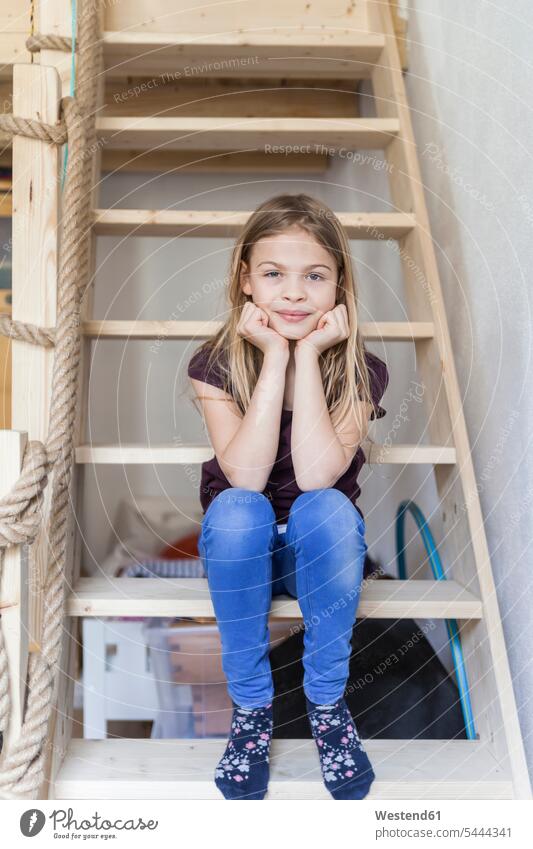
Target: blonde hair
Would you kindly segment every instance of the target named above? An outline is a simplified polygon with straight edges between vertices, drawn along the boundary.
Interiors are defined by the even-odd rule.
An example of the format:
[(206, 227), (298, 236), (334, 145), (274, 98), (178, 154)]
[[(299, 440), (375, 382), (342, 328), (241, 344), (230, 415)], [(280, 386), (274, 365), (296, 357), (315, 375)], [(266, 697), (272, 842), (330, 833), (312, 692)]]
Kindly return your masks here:
[(309, 195), (284, 193), (273, 197), (260, 205), (249, 218), (233, 248), (228, 287), (229, 315), (221, 328), (197, 350), (209, 351), (206, 366), (208, 372), (215, 362), (226, 392), (232, 397), (243, 415), (248, 407), (261, 370), (263, 354), (258, 348), (236, 332), (242, 308), (252, 297), (243, 292), (240, 282), (241, 261), (248, 264), (253, 246), (261, 239), (282, 233), (288, 228), (296, 225), (311, 234), (334, 257), (338, 272), (338, 278), (335, 305), (345, 303), (351, 332), (349, 337), (325, 350), (319, 358), (326, 404), (334, 426), (352, 412), (362, 429), (364, 424), (359, 418), (362, 408), (358, 402), (364, 401), (372, 405), (376, 416), (377, 412), (372, 399), (364, 343), (358, 325), (355, 333), (357, 313), (358, 290), (350, 259), (349, 241), (339, 220), (332, 210)]

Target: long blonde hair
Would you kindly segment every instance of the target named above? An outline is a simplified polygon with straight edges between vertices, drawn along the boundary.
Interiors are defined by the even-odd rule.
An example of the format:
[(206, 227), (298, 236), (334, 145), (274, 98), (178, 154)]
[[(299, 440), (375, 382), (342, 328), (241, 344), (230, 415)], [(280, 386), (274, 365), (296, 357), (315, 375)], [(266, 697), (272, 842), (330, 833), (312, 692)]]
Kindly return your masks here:
[(352, 411), (362, 428), (358, 415), (361, 410), (360, 401), (369, 402), (377, 415), (372, 398), (364, 342), (359, 329), (353, 334), (357, 315), (358, 290), (351, 263), (349, 244), (346, 234), (338, 218), (325, 204), (304, 193), (294, 194), (285, 193), (273, 197), (260, 205), (249, 218), (233, 248), (228, 287), (229, 315), (221, 328), (197, 350), (209, 351), (206, 367), (209, 371), (215, 362), (226, 392), (232, 397), (243, 415), (248, 407), (261, 370), (263, 354), (258, 348), (236, 332), (242, 308), (252, 297), (243, 292), (240, 282), (241, 261), (248, 264), (253, 246), (261, 239), (279, 234), (294, 225), (306, 230), (333, 256), (337, 265), (338, 279), (335, 305), (343, 303), (346, 307), (351, 332), (349, 337), (325, 350), (319, 358), (326, 404), (334, 426)]

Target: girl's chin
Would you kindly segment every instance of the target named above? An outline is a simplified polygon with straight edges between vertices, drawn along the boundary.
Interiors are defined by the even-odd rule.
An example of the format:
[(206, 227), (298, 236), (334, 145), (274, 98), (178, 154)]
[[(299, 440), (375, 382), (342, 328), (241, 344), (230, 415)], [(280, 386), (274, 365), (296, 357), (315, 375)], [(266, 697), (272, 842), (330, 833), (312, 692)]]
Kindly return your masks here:
[(273, 328), (280, 335), (289, 340), (299, 340), (310, 333), (308, 321), (304, 319), (303, 321), (293, 324), (278, 319), (272, 322)]
[(285, 329), (281, 330), (277, 330), (278, 334), (290, 341), (297, 341), (308, 335), (306, 332), (295, 330), (292, 333), (290, 329), (286, 330)]

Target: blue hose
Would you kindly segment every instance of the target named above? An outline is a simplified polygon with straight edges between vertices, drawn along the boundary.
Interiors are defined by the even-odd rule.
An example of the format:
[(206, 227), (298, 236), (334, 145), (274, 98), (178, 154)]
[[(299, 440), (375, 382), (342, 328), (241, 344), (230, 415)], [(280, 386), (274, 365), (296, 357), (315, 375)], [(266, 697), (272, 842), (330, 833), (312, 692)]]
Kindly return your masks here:
[[(405, 558), (405, 514), (409, 510), (414, 518), (423, 541), (435, 579), (440, 580), (446, 580), (441, 560), (432, 534), (422, 512), (414, 501), (408, 500), (400, 502), (396, 517), (396, 544), (398, 568), (398, 577), (401, 581), (407, 578)], [(459, 692), (467, 739), (478, 739), (475, 726), (464, 659), (458, 627), (455, 619), (445, 620), (449, 638)]]

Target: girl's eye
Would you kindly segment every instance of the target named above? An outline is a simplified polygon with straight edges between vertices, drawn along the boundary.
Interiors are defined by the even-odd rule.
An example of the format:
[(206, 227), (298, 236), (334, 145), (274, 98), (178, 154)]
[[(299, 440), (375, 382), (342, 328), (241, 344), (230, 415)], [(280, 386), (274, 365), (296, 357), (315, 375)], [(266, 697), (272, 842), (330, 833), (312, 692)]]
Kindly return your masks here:
[[(310, 276), (315, 280), (320, 280), (324, 279), (323, 276), (317, 273), (313, 272), (311, 272), (309, 276)], [(265, 276), (269, 277), (272, 275), (279, 275), (279, 272), (275, 270), (272, 270), (265, 273)]]

